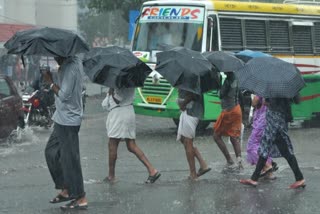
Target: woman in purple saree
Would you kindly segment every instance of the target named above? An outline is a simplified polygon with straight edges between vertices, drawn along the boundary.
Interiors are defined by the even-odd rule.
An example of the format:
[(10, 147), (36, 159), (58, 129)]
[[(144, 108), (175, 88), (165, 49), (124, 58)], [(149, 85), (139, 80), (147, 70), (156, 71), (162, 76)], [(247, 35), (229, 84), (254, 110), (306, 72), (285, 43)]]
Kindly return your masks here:
[[(266, 126), (266, 120), (265, 116), (266, 116), (267, 107), (264, 102), (263, 98), (256, 95), (255, 95), (252, 101), (252, 107), (254, 107), (253, 121), (252, 130), (251, 134), (248, 140), (247, 147), (247, 162), (252, 165), (256, 165), (258, 161), (259, 156), (258, 151), (258, 149), (260, 145), (262, 135)], [(269, 157), (261, 173), (262, 176), (267, 176), (267, 178), (271, 179), (275, 178), (272, 173), (273, 169), (272, 164), (272, 159)]]

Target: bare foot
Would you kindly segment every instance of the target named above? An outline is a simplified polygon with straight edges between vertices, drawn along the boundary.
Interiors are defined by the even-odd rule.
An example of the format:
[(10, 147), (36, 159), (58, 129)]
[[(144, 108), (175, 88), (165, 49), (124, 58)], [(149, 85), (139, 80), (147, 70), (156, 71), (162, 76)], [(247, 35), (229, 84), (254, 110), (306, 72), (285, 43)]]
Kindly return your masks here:
[(257, 181), (253, 181), (252, 179), (242, 179), (241, 178), (240, 183), (247, 185), (249, 185), (255, 187), (259, 184), (258, 183)]
[(115, 177), (107, 176), (107, 177), (103, 179), (103, 183), (104, 182), (108, 183), (113, 184), (117, 182), (117, 179)]
[(188, 180), (193, 181), (198, 181), (198, 177), (197, 176), (193, 176), (193, 178), (190, 174), (188, 177)]

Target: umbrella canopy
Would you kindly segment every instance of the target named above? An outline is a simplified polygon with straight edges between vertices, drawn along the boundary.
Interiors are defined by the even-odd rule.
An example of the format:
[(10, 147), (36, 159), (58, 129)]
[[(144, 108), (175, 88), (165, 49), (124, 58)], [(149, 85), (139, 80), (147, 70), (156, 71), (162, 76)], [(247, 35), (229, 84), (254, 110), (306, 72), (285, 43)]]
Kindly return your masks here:
[(284, 61), (280, 59), (272, 57), (259, 57), (251, 59), (243, 68), (236, 71), (235, 74), (239, 80), (239, 84), (240, 88), (251, 91), (256, 94), (265, 98), (292, 98), (306, 85), (301, 75), (299, 70), (292, 64)]
[(226, 52), (222, 51), (215, 51), (213, 52), (204, 52), (203, 55), (204, 56), (221, 72), (232, 72), (239, 69), (244, 65), (243, 61), (236, 57), (231, 53)]
[(79, 53), (84, 52), (89, 50), (89, 47), (85, 40), (78, 34), (72, 31), (54, 28), (44, 27), (46, 28), (39, 28), (20, 31), (13, 35), (3, 46), (8, 49), (8, 54), (31, 55), (53, 56), (53, 57), (57, 56), (66, 57), (73, 56)]
[(218, 89), (220, 80), (219, 78), (219, 74), (213, 65), (200, 53), (186, 48), (181, 47), (177, 47), (167, 51), (157, 53), (157, 64), (155, 70), (159, 72), (172, 86), (200, 95), (203, 93), (213, 89)]
[(89, 51), (85, 56), (83, 62), (85, 72), (91, 80), (92, 82), (107, 86), (113, 88), (121, 88), (138, 87), (142, 87), (147, 76), (151, 73), (152, 69), (143, 62), (136, 57), (132, 52), (127, 49), (115, 46), (111, 46), (106, 48), (94, 48)]
[(258, 51), (254, 51), (250, 50), (246, 49), (248, 50), (244, 50), (239, 52), (235, 54), (236, 57), (240, 59), (244, 62), (248, 62), (250, 59), (260, 57), (272, 57), (271, 55)]

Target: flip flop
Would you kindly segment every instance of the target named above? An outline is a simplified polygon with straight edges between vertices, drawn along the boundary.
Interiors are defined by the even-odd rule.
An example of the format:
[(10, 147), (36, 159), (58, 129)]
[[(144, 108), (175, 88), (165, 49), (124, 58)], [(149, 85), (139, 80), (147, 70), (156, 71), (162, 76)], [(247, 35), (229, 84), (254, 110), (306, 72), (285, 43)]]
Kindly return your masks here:
[(249, 179), (242, 179), (241, 178), (240, 183), (247, 185), (249, 185), (255, 187), (259, 184), (257, 182), (253, 183), (253, 181)]
[(211, 168), (204, 169), (200, 168), (198, 171), (197, 176), (199, 177), (203, 175), (211, 170)]
[(278, 166), (276, 162), (272, 162), (272, 167), (274, 172), (278, 170), (279, 167)]
[(145, 182), (145, 183), (150, 184), (148, 183), (153, 183), (161, 176), (160, 172), (157, 172), (155, 175), (151, 176), (149, 176)]
[(289, 186), (290, 189), (292, 189), (305, 188), (306, 186), (305, 181), (301, 182), (300, 184), (297, 182), (294, 183)]
[(62, 211), (63, 210), (65, 211), (68, 210), (84, 210), (88, 209), (88, 205), (87, 203), (81, 204), (78, 203), (77, 200), (74, 200), (69, 203), (60, 207)]
[(272, 167), (268, 169), (269, 170), (263, 171), (261, 172), (259, 177), (263, 177), (267, 175), (268, 173), (273, 172), (273, 168)]
[(72, 200), (72, 198), (63, 196), (64, 195), (58, 194), (56, 197), (49, 201), (51, 203), (56, 204), (54, 203), (59, 203), (67, 201)]

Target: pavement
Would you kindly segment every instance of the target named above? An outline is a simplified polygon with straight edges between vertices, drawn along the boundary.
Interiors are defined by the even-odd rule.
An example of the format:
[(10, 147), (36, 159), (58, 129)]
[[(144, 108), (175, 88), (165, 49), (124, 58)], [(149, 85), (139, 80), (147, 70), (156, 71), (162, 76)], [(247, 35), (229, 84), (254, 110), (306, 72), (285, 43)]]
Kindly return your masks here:
[[(99, 94), (99, 87), (86, 88), (90, 94), (88, 98), (85, 115), (80, 132), (80, 149), (85, 188), (89, 204), (88, 210), (84, 211), (70, 212), (75, 213), (150, 214), (170, 213), (185, 214), (197, 213), (245, 214), (249, 213), (258, 214), (280, 214), (284, 213), (307, 214), (319, 213), (320, 207), (318, 200), (320, 196), (319, 178), (320, 174), (320, 148), (319, 143), (320, 135), (319, 128), (291, 128), (289, 134), (293, 141), (297, 159), (308, 184), (305, 189), (293, 190), (287, 188), (294, 180), (294, 176), (284, 158), (275, 159), (279, 166), (279, 170), (275, 174), (278, 179), (271, 181), (261, 180), (257, 188), (241, 185), (239, 179), (251, 177), (254, 167), (247, 164), (241, 173), (222, 173), (225, 162), (224, 158), (212, 138), (212, 131), (211, 126), (196, 137), (195, 143), (212, 170), (195, 182), (188, 180), (188, 167), (183, 146), (176, 141), (176, 128), (172, 120), (163, 118), (156, 118), (137, 115), (136, 121), (137, 127), (137, 143), (154, 166), (161, 171), (162, 176), (155, 184), (143, 184), (148, 175), (146, 169), (133, 154), (129, 153), (124, 143), (120, 143), (116, 172), (118, 182), (111, 184), (102, 182), (108, 172), (107, 159), (107, 138), (105, 128), (107, 113), (101, 109), (100, 104), (105, 95)], [(12, 144), (0, 144), (0, 214), (6, 214), (69, 213), (61, 211), (58, 204), (53, 205), (48, 202), (57, 192), (54, 187), (45, 162), (44, 153), (46, 142), (52, 130), (35, 127), (26, 129), (20, 140)], [(246, 128), (242, 147), (244, 160), (246, 143), (250, 130)], [(234, 157), (233, 148), (228, 143), (228, 147)]]

